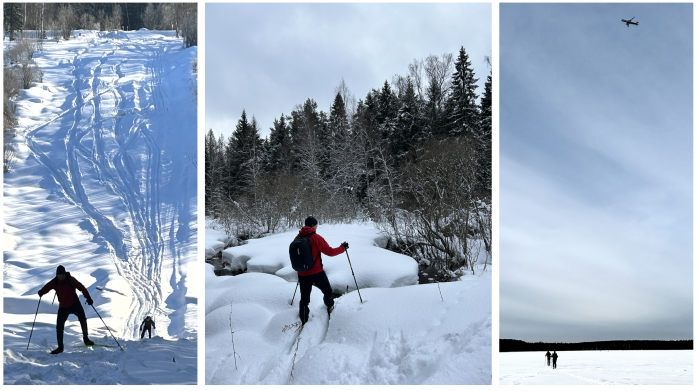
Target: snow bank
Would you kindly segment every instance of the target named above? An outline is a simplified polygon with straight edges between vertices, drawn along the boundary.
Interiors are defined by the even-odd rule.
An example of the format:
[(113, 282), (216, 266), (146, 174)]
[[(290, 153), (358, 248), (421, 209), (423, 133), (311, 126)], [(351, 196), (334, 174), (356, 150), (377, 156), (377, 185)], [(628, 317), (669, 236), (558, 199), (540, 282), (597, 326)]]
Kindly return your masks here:
[[(388, 288), (418, 284), (418, 264), (412, 258), (385, 250), (376, 246), (375, 241), (381, 234), (370, 224), (344, 224), (340, 225), (319, 225), (316, 233), (323, 237), (331, 247), (337, 247), (345, 240), (351, 245), (348, 251), (335, 257), (322, 256), (323, 267), (329, 279), (334, 292), (339, 294), (346, 292), (348, 285), (350, 291), (355, 289), (355, 281), (352, 275), (353, 268), (358, 288), (381, 287)], [(229, 263), (232, 270), (247, 270), (251, 272), (274, 274), (294, 283), (297, 279), (296, 272), (291, 268), (288, 252), (289, 245), (298, 232), (294, 231), (269, 236), (264, 238), (249, 240), (246, 245), (229, 248), (223, 251), (223, 263)]]
[(223, 250), (225, 246), (228, 241), (228, 236), (221, 232), (213, 229), (207, 228), (205, 231), (205, 255), (206, 259), (210, 259)]

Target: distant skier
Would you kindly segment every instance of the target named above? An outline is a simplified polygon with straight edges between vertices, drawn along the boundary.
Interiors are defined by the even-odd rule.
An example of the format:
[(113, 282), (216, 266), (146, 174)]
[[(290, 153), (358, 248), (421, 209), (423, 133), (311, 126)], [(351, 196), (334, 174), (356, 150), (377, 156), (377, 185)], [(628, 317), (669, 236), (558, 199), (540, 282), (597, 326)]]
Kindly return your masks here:
[(558, 356), (556, 352), (555, 350), (552, 356), (553, 360), (553, 369), (556, 369), (557, 367), (557, 360)]
[(149, 340), (151, 337), (151, 326), (154, 330), (155, 328), (155, 323), (151, 318), (150, 316), (147, 316), (142, 323), (139, 329), (140, 331), (142, 328), (141, 337), (142, 340), (144, 336), (147, 329), (149, 336)]
[(83, 342), (87, 345), (95, 345), (88, 337), (88, 331), (85, 312), (81, 304), (75, 291), (77, 289), (81, 291), (86, 299), (88, 305), (92, 305), (93, 301), (90, 296), (88, 290), (77, 280), (71, 276), (61, 264), (56, 271), (56, 277), (50, 281), (42, 288), (38, 292), (40, 298), (54, 288), (60, 305), (57, 315), (56, 327), (58, 348), (52, 351), (51, 354), (57, 354), (64, 351), (63, 336), (65, 323), (69, 315), (73, 314), (77, 316), (83, 333)]
[(547, 366), (550, 366), (551, 356), (551, 355), (550, 351), (547, 351), (545, 355), (546, 356), (546, 360)]
[(308, 321), (310, 297), (313, 285), (319, 288), (324, 295), (323, 299), (329, 315), (332, 312), (334, 304), (332, 289), (326, 274), (323, 269), (321, 253), (331, 257), (343, 253), (349, 246), (347, 242), (343, 242), (339, 247), (335, 248), (330, 247), (323, 237), (316, 233), (318, 223), (316, 218), (310, 216), (305, 219), (305, 225), (299, 232), (298, 236), (308, 236), (310, 240), (312, 256), (315, 262), (310, 270), (297, 272), (301, 294), (299, 315), (303, 325)]

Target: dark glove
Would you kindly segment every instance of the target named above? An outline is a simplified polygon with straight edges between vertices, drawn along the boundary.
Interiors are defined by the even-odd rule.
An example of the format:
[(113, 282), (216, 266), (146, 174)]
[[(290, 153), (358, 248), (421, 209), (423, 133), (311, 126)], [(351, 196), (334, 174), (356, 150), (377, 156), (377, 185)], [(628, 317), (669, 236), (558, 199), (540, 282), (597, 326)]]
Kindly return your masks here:
[(342, 245), (340, 246), (344, 247), (345, 251), (346, 250), (350, 247), (349, 246), (347, 242), (344, 242), (340, 244)]
[(86, 303), (91, 306), (93, 305), (93, 300), (91, 298), (87, 298)]
[(41, 298), (43, 295), (41, 292), (38, 292), (39, 297)]

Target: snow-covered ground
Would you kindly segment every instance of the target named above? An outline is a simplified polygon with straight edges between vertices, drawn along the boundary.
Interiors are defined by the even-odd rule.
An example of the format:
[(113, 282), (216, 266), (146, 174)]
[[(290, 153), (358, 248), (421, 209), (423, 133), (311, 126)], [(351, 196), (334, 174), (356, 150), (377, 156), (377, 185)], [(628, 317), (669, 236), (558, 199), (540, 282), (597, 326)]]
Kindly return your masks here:
[[(196, 261), (197, 237), (196, 99), (192, 89), (192, 61), (196, 59), (197, 48), (182, 49), (182, 41), (171, 32), (140, 31), (107, 33), (81, 30), (70, 41), (44, 42), (44, 51), (35, 53), (34, 59), (44, 72), (43, 82), (21, 94), (17, 102), (19, 160), (14, 171), (4, 176), (3, 197), (4, 300), (4, 380), (7, 385), (21, 378), (40, 383), (90, 383), (93, 379), (75, 368), (88, 361), (97, 383), (143, 384), (148, 383), (196, 383), (197, 293)], [(66, 353), (54, 357), (47, 354), (56, 345), (55, 326), (57, 303), (51, 305), (53, 291), (42, 300), (28, 352), (26, 346), (38, 302), (37, 291), (54, 276), (59, 263), (86, 286), (94, 300), (94, 306), (117, 338), (125, 341), (126, 352), (109, 352), (71, 349), (81, 332), (76, 318), (72, 315), (66, 325)], [(154, 316), (160, 338), (141, 346), (137, 329), (146, 315)], [(84, 304), (91, 337), (110, 336), (94, 310)], [(169, 357), (162, 366), (158, 361)]]
[(546, 366), (544, 352), (508, 352), (499, 354), (499, 385), (691, 385), (693, 381), (693, 350), (637, 350), (635, 351), (568, 351), (556, 352), (559, 356), (556, 369)]
[[(329, 320), (319, 289), (314, 288), (311, 295), (311, 314), (298, 342), (298, 305), (300, 293), (296, 292), (294, 303), (290, 305), (296, 286), (296, 279), (288, 261), (288, 247), (296, 232), (288, 232), (250, 241), (245, 245), (225, 250), (231, 260), (247, 262), (248, 272), (235, 276), (215, 277), (212, 265), (206, 264), (206, 374), (206, 384), (491, 384), (491, 276), (489, 272), (474, 276), (465, 276), (455, 282), (417, 286), (417, 265), (413, 259), (376, 247), (374, 241), (380, 236), (371, 224), (320, 225), (317, 232), (334, 248), (347, 239), (350, 245), (349, 254), (360, 289), (357, 293), (345, 253), (334, 257), (323, 256), (323, 263), (334, 291), (343, 294), (349, 285), (349, 293), (338, 298)], [(207, 230), (207, 235), (224, 239), (216, 230)], [(207, 246), (219, 245), (207, 238)]]

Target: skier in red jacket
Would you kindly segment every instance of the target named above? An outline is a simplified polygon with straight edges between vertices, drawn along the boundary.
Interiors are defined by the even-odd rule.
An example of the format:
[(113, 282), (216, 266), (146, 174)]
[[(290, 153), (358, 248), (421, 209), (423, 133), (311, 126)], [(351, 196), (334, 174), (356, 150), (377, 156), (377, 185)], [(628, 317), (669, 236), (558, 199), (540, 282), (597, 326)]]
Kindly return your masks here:
[(55, 288), (59, 303), (56, 326), (58, 347), (50, 353), (57, 354), (64, 351), (63, 336), (65, 322), (70, 314), (74, 314), (77, 316), (81, 326), (85, 345), (93, 345), (94, 343), (88, 337), (88, 331), (85, 312), (79, 300), (75, 290), (79, 289), (87, 300), (87, 305), (92, 305), (93, 301), (90, 296), (88, 290), (76, 279), (71, 276), (66, 271), (64, 267), (61, 265), (57, 267), (56, 277), (50, 281), (42, 288), (38, 292), (40, 298), (51, 290)]
[(323, 237), (322, 237), (315, 232), (319, 222), (312, 216), (305, 218), (305, 226), (299, 231), (299, 235), (304, 236), (312, 234), (310, 237), (313, 258), (315, 262), (313, 267), (309, 270), (301, 272), (297, 272), (301, 295), (299, 315), (303, 325), (308, 321), (310, 297), (313, 285), (319, 288), (324, 295), (323, 299), (329, 315), (332, 312), (334, 304), (332, 289), (326, 274), (323, 269), (321, 253), (331, 257), (341, 254), (349, 247), (347, 242), (343, 242), (339, 247), (335, 248), (330, 247)]

